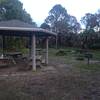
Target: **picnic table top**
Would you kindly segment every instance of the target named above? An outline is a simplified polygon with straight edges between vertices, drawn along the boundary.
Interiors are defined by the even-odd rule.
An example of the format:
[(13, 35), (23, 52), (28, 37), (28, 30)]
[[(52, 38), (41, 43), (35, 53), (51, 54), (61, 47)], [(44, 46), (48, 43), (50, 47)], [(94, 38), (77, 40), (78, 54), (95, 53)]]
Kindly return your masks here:
[(9, 57), (0, 56), (0, 61), (7, 60), (9, 60)]
[(19, 52), (10, 52), (6, 53), (6, 55), (21, 55), (23, 53)]

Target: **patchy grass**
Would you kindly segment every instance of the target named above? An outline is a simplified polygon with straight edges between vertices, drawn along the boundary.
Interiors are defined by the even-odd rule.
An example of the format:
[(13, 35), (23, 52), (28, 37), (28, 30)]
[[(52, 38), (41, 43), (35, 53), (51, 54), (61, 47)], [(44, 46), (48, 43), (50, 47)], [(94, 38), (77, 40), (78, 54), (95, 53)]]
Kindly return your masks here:
[[(64, 49), (66, 48), (62, 49), (51, 49), (49, 50), (49, 54), (50, 56), (55, 58), (59, 60), (57, 61), (61, 60), (65, 61), (63, 62), (67, 64), (72, 64), (72, 65), (77, 67), (77, 69), (78, 67), (80, 71), (84, 70), (93, 71), (100, 71), (100, 63), (90, 63), (90, 65), (87, 65), (87, 61), (86, 60), (80, 61), (76, 61), (76, 57), (78, 57), (79, 53), (78, 54), (75, 52), (73, 52), (77, 49), (69, 48)], [(95, 62), (96, 61), (100, 61), (100, 51), (93, 50), (89, 51), (93, 54), (93, 59), (91, 59)], [(66, 51), (66, 55), (60, 56), (56, 56), (56, 52), (60, 50), (64, 50), (65, 53)], [(83, 55), (82, 56), (83, 58)]]
[[(65, 52), (66, 50), (67, 55), (60, 56), (56, 56), (56, 52), (60, 49), (49, 49), (49, 57), (51, 57), (51, 58), (50, 62), (54, 62), (55, 66), (51, 65), (50, 64), (50, 68), (54, 66), (54, 70), (47, 70), (39, 71), (31, 73), (27, 73), (27, 75), (23, 76), (13, 76), (9, 75), (8, 77), (0, 77), (0, 100), (100, 100), (100, 91), (99, 93), (100, 85), (100, 73), (93, 74), (95, 73), (92, 72), (96, 72), (100, 71), (100, 64), (98, 63), (90, 63), (89, 67), (86, 63), (86, 61), (79, 61), (75, 60), (75, 56), (78, 55), (74, 52), (75, 50), (71, 48), (64, 49)], [(99, 54), (100, 52), (98, 51), (93, 51), (95, 59), (98, 60), (99, 60), (98, 52)], [(48, 66), (46, 67), (42, 67), (44, 68), (48, 68)], [(88, 74), (86, 74), (90, 72), (92, 73)], [(72, 66), (69, 65), (71, 64)], [(77, 70), (79, 71), (76, 71)]]
[[(66, 54), (67, 55), (62, 55), (68, 57), (78, 56), (80, 53), (75, 52), (79, 49), (75, 48), (65, 48), (63, 49), (49, 49), (49, 56), (56, 56), (56, 53), (60, 50), (64, 51)], [(93, 59), (96, 60), (100, 60), (100, 50), (90, 50), (90, 53), (94, 54), (93, 55)]]
[[(71, 64), (74, 57), (74, 54), (70, 51), (74, 50), (70, 48), (66, 49), (49, 49), (49, 58), (53, 58), (52, 59), (54, 58), (55, 61), (55, 58), (58, 62), (61, 61), (64, 63), (69, 64)], [(59, 56), (55, 54), (60, 50), (61, 50), (65, 52), (67, 54)]]
[(67, 55), (66, 51), (62, 50), (60, 50), (56, 52), (56, 56), (63, 56)]
[(100, 50), (95, 50), (91, 52), (93, 53), (93, 59), (98, 60), (100, 60)]
[(73, 65), (81, 71), (86, 71), (95, 72), (100, 71), (100, 63), (95, 63), (97, 62), (93, 63), (92, 62), (88, 65), (86, 61), (79, 61), (73, 64)]

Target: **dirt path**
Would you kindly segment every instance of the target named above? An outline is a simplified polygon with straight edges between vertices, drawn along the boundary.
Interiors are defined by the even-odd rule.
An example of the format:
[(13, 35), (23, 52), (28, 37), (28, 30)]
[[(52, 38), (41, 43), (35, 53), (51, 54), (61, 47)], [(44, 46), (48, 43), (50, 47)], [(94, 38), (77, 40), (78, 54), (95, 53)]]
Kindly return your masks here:
[[(65, 64), (63, 59), (58, 58), (54, 59), (55, 58), (49, 60), (51, 61), (50, 65), (46, 67), (46, 66), (36, 72), (23, 72), (12, 74), (7, 75), (9, 76), (0, 76), (0, 100), (100, 100), (100, 74), (99, 72), (93, 73), (87, 73), (89, 72), (83, 73), (78, 72), (80, 71), (75, 70), (74, 66), (73, 66), (70, 64)], [(5, 75), (4, 73), (3, 75)]]

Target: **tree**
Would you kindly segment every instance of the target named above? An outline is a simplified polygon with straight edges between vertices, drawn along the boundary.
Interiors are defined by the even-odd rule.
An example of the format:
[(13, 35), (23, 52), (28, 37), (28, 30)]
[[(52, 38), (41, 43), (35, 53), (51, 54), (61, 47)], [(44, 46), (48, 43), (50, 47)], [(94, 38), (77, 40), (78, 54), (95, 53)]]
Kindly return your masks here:
[(57, 25), (58, 24), (60, 23), (58, 22), (63, 22), (61, 21), (66, 22), (68, 20), (68, 16), (67, 12), (65, 8), (58, 4), (59, 5), (55, 5), (49, 12), (49, 16), (45, 19), (45, 22), (51, 26), (54, 30), (55, 31), (59, 31), (59, 29)]
[(58, 33), (56, 41), (58, 42), (59, 46), (67, 46), (67, 43), (72, 44), (74, 43), (71, 43), (71, 39), (75, 40), (73, 39), (75, 35), (74, 34), (78, 32), (80, 29), (80, 25), (75, 17), (68, 14), (66, 9), (60, 5), (58, 5), (60, 4), (56, 5), (50, 10), (49, 15), (45, 20), (45, 23), (49, 24), (52, 30), (53, 31), (57, 33)]
[(87, 30), (92, 29), (90, 28), (94, 29), (98, 24), (97, 17), (96, 18), (95, 14), (88, 13), (83, 17), (81, 19), (82, 24), (84, 24)]
[(82, 35), (81, 39), (82, 37), (83, 48), (85, 44), (86, 45), (87, 45), (88, 48), (97, 48), (95, 47), (100, 48), (100, 41), (97, 41), (100, 39), (99, 35), (100, 27), (100, 11), (98, 10), (99, 11), (94, 14), (88, 13), (84, 15), (86, 16), (82, 17), (81, 21), (85, 26), (85, 30), (82, 34)]
[(23, 9), (23, 4), (18, 0), (0, 0), (0, 20), (6, 20), (17, 19), (28, 23), (36, 25), (34, 21), (33, 23), (31, 16), (24, 10), (26, 9)]
[(50, 30), (50, 26), (48, 24), (44, 23), (42, 23), (40, 27), (41, 28), (45, 29)]
[(57, 5), (55, 5), (49, 12), (49, 16), (45, 19), (45, 23), (49, 24), (52, 30), (53, 31), (57, 33), (58, 33), (58, 35), (56, 39), (56, 45), (58, 41), (59, 43), (57, 44), (61, 45), (62, 44), (61, 41), (62, 40), (61, 37), (62, 39), (61, 34), (63, 37), (63, 32), (66, 31), (67, 27), (66, 29), (67, 25), (68, 15), (66, 9), (59, 4)]
[(81, 27), (77, 20), (75, 16), (71, 16), (71, 14), (69, 20), (70, 31), (74, 33), (78, 33), (80, 31)]
[(97, 23), (96, 30), (99, 31), (100, 31), (100, 27), (99, 29), (100, 25), (100, 8), (95, 14), (96, 18), (98, 25)]

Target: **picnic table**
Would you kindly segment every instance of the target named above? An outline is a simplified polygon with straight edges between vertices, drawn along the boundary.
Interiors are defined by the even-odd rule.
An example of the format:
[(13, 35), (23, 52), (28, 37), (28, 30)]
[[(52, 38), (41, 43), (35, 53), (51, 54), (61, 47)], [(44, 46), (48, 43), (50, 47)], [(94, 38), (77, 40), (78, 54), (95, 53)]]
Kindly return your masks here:
[(9, 52), (5, 54), (5, 55), (11, 59), (14, 65), (15, 63), (16, 65), (16, 60), (15, 59), (19, 57), (22, 57), (22, 53), (20, 52)]
[(20, 52), (10, 52), (6, 53), (6, 56), (10, 56), (14, 58), (19, 58), (17, 57), (22, 56), (22, 53)]

